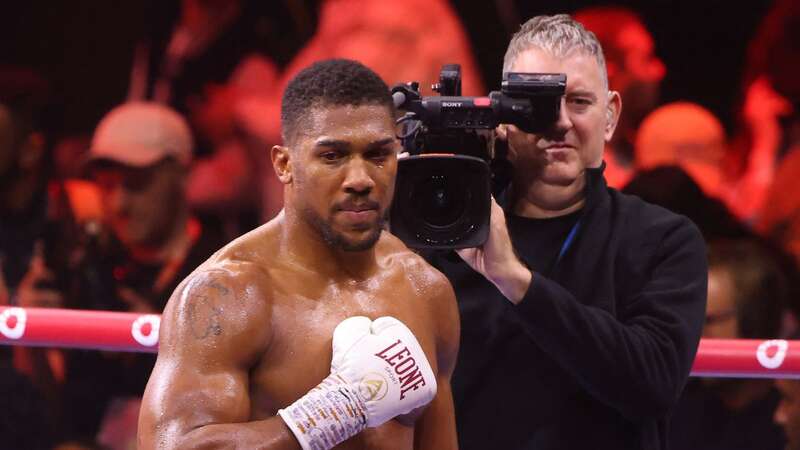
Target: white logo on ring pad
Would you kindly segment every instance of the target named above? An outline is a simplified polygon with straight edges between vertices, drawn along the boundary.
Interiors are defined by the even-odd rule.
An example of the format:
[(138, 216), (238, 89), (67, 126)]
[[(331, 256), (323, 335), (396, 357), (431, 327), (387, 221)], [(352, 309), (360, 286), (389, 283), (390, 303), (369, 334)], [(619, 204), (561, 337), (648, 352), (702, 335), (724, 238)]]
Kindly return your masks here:
[[(23, 308), (17, 307), (9, 307), (0, 314), (0, 333), (10, 339), (20, 339), (24, 334), (26, 328), (27, 316), (26, 312)], [(16, 318), (16, 322), (12, 328), (8, 324), (8, 320), (12, 317)]]
[[(758, 346), (756, 354), (758, 362), (764, 367), (768, 369), (777, 369), (783, 364), (788, 350), (788, 342), (785, 340), (768, 340), (763, 342)], [(772, 347), (776, 348), (775, 355), (769, 356), (766, 352)]]
[[(144, 346), (151, 347), (158, 343), (160, 321), (160, 317), (157, 315), (142, 315), (132, 323), (131, 333), (135, 341)], [(150, 331), (148, 335), (143, 334), (142, 329), (146, 323), (150, 325)]]

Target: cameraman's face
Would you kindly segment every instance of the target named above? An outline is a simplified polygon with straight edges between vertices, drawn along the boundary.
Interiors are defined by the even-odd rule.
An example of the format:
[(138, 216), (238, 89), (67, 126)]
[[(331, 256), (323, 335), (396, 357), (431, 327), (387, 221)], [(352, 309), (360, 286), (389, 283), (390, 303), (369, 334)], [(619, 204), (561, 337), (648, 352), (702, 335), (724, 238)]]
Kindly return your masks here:
[(559, 119), (549, 130), (541, 134), (531, 134), (525, 133), (512, 126), (508, 126), (508, 141), (514, 162), (516, 179), (522, 181), (534, 181), (557, 185), (569, 185), (584, 174), (584, 169), (601, 166), (604, 146), (613, 134), (619, 109), (619, 96), (615, 93), (610, 93), (604, 88), (601, 70), (593, 56), (576, 51), (563, 58), (557, 57), (546, 51), (533, 47), (519, 55), (512, 67), (513, 72), (523, 72), (566, 73), (567, 81), (565, 95), (562, 99)]
[(321, 106), (310, 109), (307, 120), (290, 145), (291, 179), (286, 199), (298, 211), (303, 220), (318, 232), (329, 244), (347, 251), (359, 251), (371, 248), (379, 238), (386, 212), (392, 199), (396, 172), (398, 143), (395, 137), (394, 122), (388, 107), (379, 105), (356, 106)]
[(150, 166), (138, 168), (114, 164), (105, 165), (94, 170), (93, 177), (100, 189), (106, 221), (118, 239), (130, 249), (141, 247), (154, 247), (163, 244), (174, 231), (174, 226), (183, 208), (183, 198), (182, 169), (177, 161), (165, 160)]

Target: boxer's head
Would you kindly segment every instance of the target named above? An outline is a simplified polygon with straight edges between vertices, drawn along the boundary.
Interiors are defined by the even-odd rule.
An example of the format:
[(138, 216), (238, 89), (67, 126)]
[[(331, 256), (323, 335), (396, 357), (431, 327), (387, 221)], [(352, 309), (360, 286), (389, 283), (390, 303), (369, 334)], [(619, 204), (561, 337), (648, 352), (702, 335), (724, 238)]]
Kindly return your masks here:
[(395, 135), (393, 103), (387, 86), (378, 75), (358, 62), (347, 60), (327, 60), (315, 64), (300, 72), (288, 85), (282, 100), (281, 123), (284, 146), (273, 147), (271, 156), (278, 178), (285, 186), (285, 207), (318, 232), (329, 243), (347, 251), (357, 251), (369, 249), (377, 242), (393, 195), (398, 145)]

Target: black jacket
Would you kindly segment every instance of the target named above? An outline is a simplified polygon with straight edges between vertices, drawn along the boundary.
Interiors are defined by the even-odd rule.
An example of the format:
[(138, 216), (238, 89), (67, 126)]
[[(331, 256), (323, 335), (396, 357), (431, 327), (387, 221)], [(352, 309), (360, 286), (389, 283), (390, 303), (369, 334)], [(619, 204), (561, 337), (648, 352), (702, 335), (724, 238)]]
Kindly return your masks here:
[[(534, 269), (532, 284), (518, 307), (507, 301), (493, 285), (461, 261), (440, 253), (427, 258), (451, 280), (457, 294), (462, 324), (461, 349), (452, 383), (461, 449), (637, 449), (660, 450), (667, 449), (667, 417), (686, 382), (695, 355), (704, 318), (707, 283), (707, 267), (704, 242), (697, 228), (686, 218), (607, 187), (601, 169), (589, 170), (585, 208), (571, 221), (562, 221), (559, 240), (553, 243), (553, 233), (520, 235), (519, 229), (509, 227), (516, 252)], [(573, 227), (576, 231), (570, 245), (563, 244)]]

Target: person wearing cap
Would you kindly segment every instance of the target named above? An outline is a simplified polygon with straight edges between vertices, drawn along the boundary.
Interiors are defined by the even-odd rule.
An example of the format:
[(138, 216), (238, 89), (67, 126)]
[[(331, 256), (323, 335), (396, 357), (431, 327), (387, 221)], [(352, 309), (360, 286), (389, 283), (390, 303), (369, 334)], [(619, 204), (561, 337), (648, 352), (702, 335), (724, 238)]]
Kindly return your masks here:
[(126, 290), (120, 297), (133, 309), (160, 311), (177, 283), (198, 264), (223, 244), (222, 237), (203, 231), (198, 221), (191, 215), (185, 192), (186, 180), (193, 153), (193, 140), (186, 120), (172, 109), (156, 103), (132, 102), (114, 108), (100, 122), (93, 136), (86, 163), (87, 174), (98, 186), (104, 213), (104, 224), (134, 264), (116, 268), (115, 279), (129, 281), (134, 285), (128, 286), (141, 294), (138, 299)]
[[(174, 271), (167, 268), (184, 259), (198, 234), (198, 224), (190, 215), (183, 188), (188, 167), (192, 159), (192, 137), (186, 121), (177, 113), (161, 104), (136, 102), (122, 105), (109, 112), (100, 122), (94, 134), (88, 156), (87, 171), (91, 179), (95, 181), (100, 190), (104, 213), (104, 222), (135, 260), (152, 264), (164, 263), (164, 270)], [(166, 280), (175, 276), (166, 273), (156, 276), (154, 289), (159, 292), (166, 287)]]
[[(102, 214), (99, 224), (83, 236), (82, 260), (78, 272), (80, 289), (60, 292), (65, 307), (160, 313), (172, 292), (181, 280), (224, 244), (222, 233), (201, 226), (191, 214), (185, 192), (186, 180), (193, 153), (193, 142), (186, 120), (172, 109), (155, 103), (133, 102), (115, 107), (103, 117), (95, 130), (85, 164), (86, 175), (97, 187)], [(57, 388), (60, 436), (62, 440), (95, 440), (96, 436), (112, 436), (103, 432), (104, 424), (118, 424), (126, 416), (121, 412), (136, 408), (155, 360), (155, 356), (76, 351), (61, 351), (63, 362), (61, 380)], [(99, 442), (113, 448), (134, 442), (135, 435), (113, 437), (116, 442)], [(135, 418), (122, 428), (135, 431)]]

